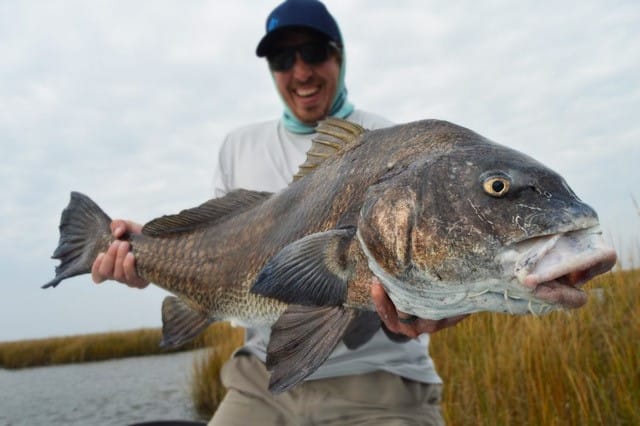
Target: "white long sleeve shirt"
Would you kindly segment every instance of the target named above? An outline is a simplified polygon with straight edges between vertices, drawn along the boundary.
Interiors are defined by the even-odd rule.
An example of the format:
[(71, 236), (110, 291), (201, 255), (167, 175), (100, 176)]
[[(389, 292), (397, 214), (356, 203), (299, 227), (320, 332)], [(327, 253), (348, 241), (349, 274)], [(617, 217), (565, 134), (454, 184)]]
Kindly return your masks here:
[[(218, 198), (231, 190), (241, 188), (262, 191), (276, 192), (286, 187), (291, 181), (298, 168), (305, 160), (307, 151), (315, 134), (296, 134), (288, 131), (278, 119), (239, 128), (227, 135), (220, 150), (219, 161), (214, 173), (214, 193)], [(429, 336), (425, 334), (414, 340), (404, 343), (392, 342), (380, 329), (371, 340), (356, 350), (349, 350), (341, 342), (324, 364), (314, 373), (307, 380), (366, 373), (378, 370), (383, 370), (410, 379), (427, 383), (442, 383), (428, 352)], [(270, 329), (266, 328), (247, 329), (244, 350), (256, 355), (264, 362), (266, 358), (266, 350)], [(360, 125), (367, 129), (375, 129), (389, 126), (394, 124), (379, 116), (356, 109), (347, 119)]]

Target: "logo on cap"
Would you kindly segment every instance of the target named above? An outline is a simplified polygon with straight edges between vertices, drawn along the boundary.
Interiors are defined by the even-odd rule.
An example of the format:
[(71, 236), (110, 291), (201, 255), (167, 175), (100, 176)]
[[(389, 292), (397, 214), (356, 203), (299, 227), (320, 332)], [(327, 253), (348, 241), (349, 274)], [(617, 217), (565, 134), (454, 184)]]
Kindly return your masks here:
[(279, 22), (279, 19), (276, 17), (272, 17), (269, 22), (268, 24), (267, 31), (271, 31), (277, 27)]

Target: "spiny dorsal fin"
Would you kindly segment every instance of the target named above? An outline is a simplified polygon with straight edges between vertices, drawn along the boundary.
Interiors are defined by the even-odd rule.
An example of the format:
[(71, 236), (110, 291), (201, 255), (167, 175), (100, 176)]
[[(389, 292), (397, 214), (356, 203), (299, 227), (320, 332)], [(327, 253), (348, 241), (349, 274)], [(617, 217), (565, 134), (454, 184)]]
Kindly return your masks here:
[(331, 117), (321, 121), (316, 128), (317, 136), (312, 140), (312, 145), (308, 151), (306, 160), (299, 168), (298, 172), (294, 175), (293, 180), (295, 181), (310, 173), (327, 158), (331, 157), (353, 143), (363, 134), (368, 131), (359, 125), (349, 121)]
[(211, 225), (232, 214), (237, 214), (247, 210), (262, 202), (271, 196), (273, 193), (253, 191), (243, 189), (239, 189), (231, 192), (220, 198), (212, 199), (197, 207), (190, 209), (184, 210), (177, 214), (173, 215), (167, 215), (153, 220), (144, 225), (142, 230), (143, 234), (156, 237), (172, 235), (179, 233), (191, 231), (203, 225)]

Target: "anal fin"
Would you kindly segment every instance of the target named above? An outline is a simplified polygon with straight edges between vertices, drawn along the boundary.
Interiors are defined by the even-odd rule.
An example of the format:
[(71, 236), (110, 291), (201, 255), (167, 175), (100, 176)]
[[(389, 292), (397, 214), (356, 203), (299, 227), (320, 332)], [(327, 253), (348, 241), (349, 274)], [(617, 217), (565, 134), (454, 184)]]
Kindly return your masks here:
[(329, 356), (341, 340), (352, 321), (358, 314), (357, 310), (338, 306), (317, 307), (297, 305), (290, 305), (273, 326), (267, 352), (267, 367), (271, 372), (269, 388), (272, 393), (280, 393), (291, 388), (314, 372)]
[(201, 332), (212, 322), (208, 315), (195, 309), (186, 302), (179, 298), (173, 296), (169, 296), (164, 299), (162, 306), (163, 337), (160, 345), (164, 348), (175, 348), (191, 340)]

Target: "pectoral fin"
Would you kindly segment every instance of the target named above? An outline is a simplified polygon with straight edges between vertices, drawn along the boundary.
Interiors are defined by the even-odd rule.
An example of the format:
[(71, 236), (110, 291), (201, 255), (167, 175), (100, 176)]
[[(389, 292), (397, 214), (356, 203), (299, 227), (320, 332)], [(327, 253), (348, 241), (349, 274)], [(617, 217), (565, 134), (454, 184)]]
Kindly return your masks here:
[(169, 296), (164, 299), (162, 306), (163, 338), (160, 344), (162, 348), (172, 348), (177, 347), (187, 342), (192, 339), (205, 329), (212, 321), (205, 313), (195, 309), (183, 300), (173, 296)]
[(355, 228), (349, 227), (309, 235), (286, 246), (263, 268), (251, 290), (255, 294), (274, 298), (287, 303), (302, 305), (319, 306), (335, 306), (344, 303), (347, 293), (347, 284), (353, 272), (353, 267), (350, 263), (347, 254), (349, 244), (354, 240)]
[(314, 372), (329, 356), (340, 341), (351, 323), (358, 314), (356, 310), (339, 306), (325, 307), (314, 307), (295, 305), (291, 305), (272, 327), (271, 335), (267, 351), (267, 360), (266, 365), (271, 374), (269, 389), (274, 393), (279, 393), (289, 389)]

